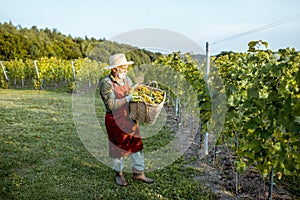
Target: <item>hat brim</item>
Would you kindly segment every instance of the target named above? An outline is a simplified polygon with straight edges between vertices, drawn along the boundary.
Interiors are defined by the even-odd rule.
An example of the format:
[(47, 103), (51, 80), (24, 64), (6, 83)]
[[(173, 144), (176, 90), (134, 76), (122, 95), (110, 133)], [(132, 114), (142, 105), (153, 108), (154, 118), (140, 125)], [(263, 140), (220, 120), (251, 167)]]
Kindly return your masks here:
[(135, 63), (133, 61), (129, 61), (120, 65), (114, 66), (116, 65), (110, 65), (105, 67), (104, 69), (107, 70), (111, 69), (116, 68), (123, 65), (131, 65)]

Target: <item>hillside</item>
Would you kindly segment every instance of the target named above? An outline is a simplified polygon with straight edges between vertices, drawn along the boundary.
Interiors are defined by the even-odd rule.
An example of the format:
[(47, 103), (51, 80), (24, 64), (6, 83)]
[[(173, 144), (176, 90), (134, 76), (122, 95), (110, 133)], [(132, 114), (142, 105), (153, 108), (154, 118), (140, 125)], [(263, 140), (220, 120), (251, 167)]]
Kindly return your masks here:
[(103, 62), (108, 62), (108, 57), (114, 53), (126, 53), (127, 58), (129, 59), (134, 57), (137, 64), (142, 63), (148, 63), (154, 60), (159, 54), (154, 53), (128, 45), (121, 44), (103, 39), (89, 38), (87, 36), (84, 38), (68, 36), (61, 33), (56, 29), (49, 30), (49, 28), (41, 29), (35, 26), (28, 29), (19, 25), (15, 26), (10, 22), (8, 23), (0, 23), (0, 60), (5, 61), (19, 59), (38, 59), (42, 57), (57, 57), (63, 59), (71, 59), (84, 58), (86, 57)]

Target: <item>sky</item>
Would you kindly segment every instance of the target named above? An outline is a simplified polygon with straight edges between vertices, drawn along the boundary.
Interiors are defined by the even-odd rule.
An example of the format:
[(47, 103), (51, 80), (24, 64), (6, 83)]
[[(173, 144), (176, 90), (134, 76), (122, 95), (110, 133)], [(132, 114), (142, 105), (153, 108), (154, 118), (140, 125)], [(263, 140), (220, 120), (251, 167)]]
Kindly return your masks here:
[[(163, 49), (169, 51), (187, 51), (205, 53), (206, 42), (210, 43), (210, 53), (214, 55), (224, 51), (247, 52), (247, 43), (253, 40), (262, 40), (269, 43), (269, 48), (275, 51), (281, 48), (291, 47), (300, 50), (300, 0), (225, 0), (211, 0), (207, 1), (197, 0), (113, 0), (106, 1), (100, 0), (75, 0), (71, 1), (57, 0), (46, 1), (36, 0), (0, 0), (0, 23), (11, 21), (14, 26), (18, 25), (29, 28), (35, 26), (40, 29), (48, 28), (55, 29), (64, 34), (82, 38), (86, 36), (90, 38), (105, 39), (133, 45), (142, 48)], [(227, 39), (238, 34), (242, 36), (231, 39)], [(260, 31), (250, 31), (265, 27)], [(252, 34), (243, 34), (248, 31)]]

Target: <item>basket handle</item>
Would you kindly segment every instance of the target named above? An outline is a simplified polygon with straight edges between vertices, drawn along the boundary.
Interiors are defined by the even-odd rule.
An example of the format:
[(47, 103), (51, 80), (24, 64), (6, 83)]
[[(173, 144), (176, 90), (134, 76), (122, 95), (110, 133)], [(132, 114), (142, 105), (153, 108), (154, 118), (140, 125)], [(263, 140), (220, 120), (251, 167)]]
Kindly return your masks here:
[(153, 88), (158, 89), (158, 85), (157, 81), (152, 81), (148, 83), (148, 86), (151, 87), (151, 84), (155, 84), (155, 87)]

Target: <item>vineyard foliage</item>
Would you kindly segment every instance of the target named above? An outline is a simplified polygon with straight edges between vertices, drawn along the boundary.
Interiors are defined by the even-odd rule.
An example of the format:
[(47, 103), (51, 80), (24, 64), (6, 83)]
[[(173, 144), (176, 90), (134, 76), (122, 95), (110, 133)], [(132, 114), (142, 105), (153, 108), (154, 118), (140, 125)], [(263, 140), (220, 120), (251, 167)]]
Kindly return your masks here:
[[(168, 68), (169, 67), (173, 69), (177, 74), (168, 74), (160, 73), (159, 77), (160, 76), (166, 76), (164, 79), (171, 83), (171, 85), (175, 85), (176, 90), (176, 97), (180, 96), (181, 103), (186, 103), (185, 107), (194, 107), (187, 104), (192, 104), (196, 102), (189, 102), (194, 99), (190, 97), (190, 93), (185, 90), (193, 90), (195, 94), (199, 97), (197, 98), (199, 105), (198, 104), (199, 110), (196, 111), (201, 114), (201, 119), (203, 124), (206, 125), (211, 115), (211, 104), (208, 91), (206, 85), (205, 79), (205, 75), (203, 70), (199, 70), (198, 64), (188, 53), (183, 56), (178, 52), (165, 56), (161, 56), (155, 61), (156, 67)], [(183, 86), (177, 83), (181, 83), (184, 81), (181, 79), (185, 79), (191, 87)], [(177, 75), (182, 73), (182, 77)]]
[(270, 50), (261, 50), (258, 48), (262, 45), (267, 48), (267, 43), (262, 41), (254, 41), (249, 43), (249, 49), (247, 53), (232, 53), (215, 58), (214, 62), (218, 69), (225, 83), (227, 99), (227, 106), (228, 110), (224, 133), (225, 131), (227, 137), (232, 137), (235, 133), (239, 133), (239, 147), (236, 151), (239, 157), (237, 164), (238, 171), (243, 171), (246, 165), (243, 158), (247, 158), (248, 163), (255, 165), (264, 177), (273, 169), (274, 169), (279, 179), (284, 175), (296, 175), (300, 169), (300, 158), (299, 153), (300, 142), (299, 138), (300, 130), (300, 67), (300, 53), (291, 48), (282, 49), (277, 52), (273, 52)]
[[(9, 61), (3, 61), (2, 64), (4, 66), (4, 70), (9, 78), (7, 81), (2, 69), (0, 75), (0, 81), (2, 88), (7, 88), (11, 86), (21, 86), (34, 85), (35, 89), (42, 90), (43, 85), (47, 85), (56, 86), (60, 84), (67, 84), (72, 92), (75, 88), (75, 80), (79, 81), (87, 81), (91, 84), (96, 84), (99, 80), (101, 72), (106, 64), (93, 60), (87, 58), (81, 59), (76, 59), (72, 61), (68, 60), (64, 60), (54, 57), (49, 58), (42, 58), (35, 61), (33, 60), (27, 60), (23, 61), (22, 59)], [(73, 61), (73, 67), (71, 66)]]
[[(267, 48), (268, 43), (261, 41), (254, 41), (249, 43), (249, 50), (245, 53), (230, 53), (212, 57), (212, 63), (211, 67), (218, 68), (217, 72), (211, 73), (205, 85), (203, 73), (205, 66), (204, 62), (198, 70), (196, 64), (187, 60), (186, 57), (182, 57), (177, 53), (164, 57), (160, 57), (156, 62), (173, 67), (176, 71), (180, 71), (198, 93), (199, 97), (201, 119), (204, 124), (212, 117), (213, 109), (220, 109), (217, 107), (210, 107), (209, 105), (216, 96), (220, 95), (224, 97), (224, 89), (226, 94), (226, 103), (227, 111), (225, 123), (223, 128), (222, 137), (232, 142), (238, 133), (239, 147), (236, 151), (238, 158), (236, 162), (236, 168), (238, 172), (243, 172), (247, 165), (255, 166), (265, 178), (273, 168), (279, 180), (284, 175), (298, 175), (300, 168), (300, 138), (299, 140), (300, 129), (300, 53), (290, 48), (282, 49), (277, 52), (273, 52), (268, 49), (260, 51), (259, 47), (264, 46)], [(223, 81), (224, 87), (220, 84), (218, 90), (214, 84), (217, 76), (221, 76)], [(215, 91), (219, 91), (219, 94), (212, 93), (207, 89), (213, 86)]]
[[(187, 54), (175, 53), (157, 58), (151, 68), (153, 77), (164, 76), (161, 80), (166, 80), (178, 90), (176, 95), (181, 95), (185, 103), (192, 103), (186, 90), (193, 89), (198, 97), (198, 111), (204, 129), (211, 131), (207, 126), (208, 122), (222, 130), (222, 137), (231, 142), (238, 133), (239, 148), (235, 149), (237, 155), (236, 168), (239, 172), (243, 172), (247, 165), (255, 166), (264, 177), (273, 169), (279, 179), (284, 175), (295, 175), (299, 173), (300, 167), (300, 90), (300, 53), (291, 48), (280, 49), (277, 53), (267, 49), (267, 43), (262, 41), (254, 41), (249, 43), (249, 51), (244, 53), (225, 53), (211, 58), (211, 72), (209, 78), (205, 80), (205, 62), (200, 65)], [(16, 84), (23, 85), (27, 83), (34, 84), (36, 89), (41, 89), (42, 85), (46, 83), (58, 84), (67, 82), (72, 91), (76, 90), (75, 79), (79, 81), (87, 81), (91, 84), (96, 84), (100, 77), (104, 75), (103, 70), (105, 63), (85, 58), (74, 59), (75, 74), (72, 70), (71, 61), (54, 57), (48, 58), (43, 57), (37, 60), (38, 74), (35, 68), (33, 60), (29, 59), (24, 60), (20, 59), (1, 62), (9, 78), (8, 82), (0, 67), (0, 76), (1, 86), (5, 88)], [(222, 119), (214, 121), (210, 120), (214, 114), (218, 116), (222, 110), (221, 101), (214, 105), (214, 99), (220, 99), (225, 102), (226, 112), (225, 124), (221, 123)], [(161, 70), (162, 67), (169, 67), (183, 76), (182, 77), (172, 74), (157, 73), (153, 75), (154, 71)], [(189, 83), (190, 87), (177, 88), (177, 84), (184, 79)], [(135, 61), (135, 56), (131, 55), (131, 60)], [(264, 50), (259, 49), (266, 46)]]

